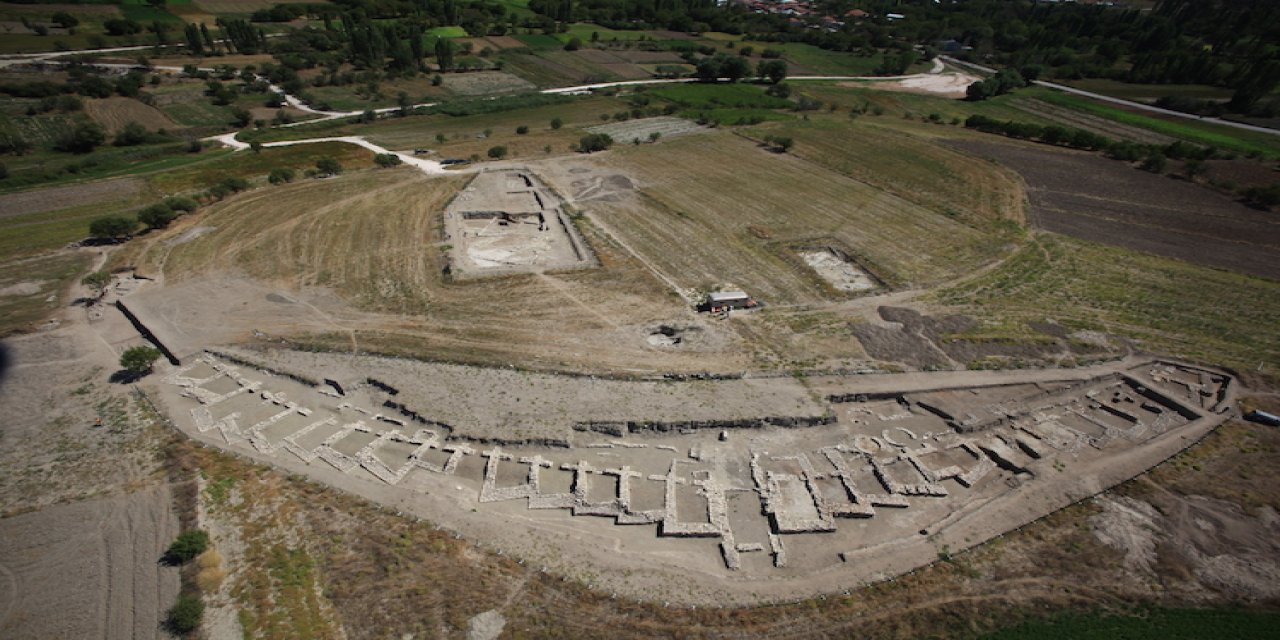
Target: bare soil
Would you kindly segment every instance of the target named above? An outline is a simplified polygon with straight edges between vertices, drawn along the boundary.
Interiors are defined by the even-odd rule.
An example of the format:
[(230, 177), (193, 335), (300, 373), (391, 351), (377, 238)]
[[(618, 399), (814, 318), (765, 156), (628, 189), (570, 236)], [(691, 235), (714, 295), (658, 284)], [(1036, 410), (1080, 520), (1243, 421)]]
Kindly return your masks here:
[(1148, 173), (1090, 153), (1061, 150), (1038, 145), (969, 140), (950, 143), (978, 155), (990, 157), (1017, 171), (1026, 180), (1031, 204), (1030, 221), (1036, 228), (1219, 268), (1280, 280), (1280, 226), (1273, 215), (1246, 207), (1219, 194), (1184, 181)]
[(108, 200), (116, 200), (134, 197), (141, 191), (144, 183), (137, 178), (117, 178), (106, 180), (32, 190), (4, 195), (0, 195), (0, 217), (10, 217), (47, 211), (51, 211)]

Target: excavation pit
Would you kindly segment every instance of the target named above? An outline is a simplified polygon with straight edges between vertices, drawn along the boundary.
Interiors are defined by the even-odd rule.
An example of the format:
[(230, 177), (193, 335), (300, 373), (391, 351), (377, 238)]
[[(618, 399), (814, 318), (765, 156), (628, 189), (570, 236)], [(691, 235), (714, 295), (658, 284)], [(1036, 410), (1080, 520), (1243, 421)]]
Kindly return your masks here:
[(881, 287), (876, 279), (841, 251), (829, 248), (801, 250), (798, 255), (824, 280), (837, 290), (850, 293), (860, 293), (873, 290)]
[(450, 271), (456, 277), (463, 278), (591, 267), (597, 265), (594, 256), (586, 246), (563, 207), (563, 199), (528, 171), (510, 170), (480, 173), (445, 211), (446, 236), (452, 248), (450, 252)]

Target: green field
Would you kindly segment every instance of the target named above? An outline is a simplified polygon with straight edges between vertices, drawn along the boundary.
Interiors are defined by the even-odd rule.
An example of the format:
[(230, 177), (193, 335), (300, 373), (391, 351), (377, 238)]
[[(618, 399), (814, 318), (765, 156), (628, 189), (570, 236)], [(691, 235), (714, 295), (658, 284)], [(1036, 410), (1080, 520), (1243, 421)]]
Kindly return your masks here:
[(425, 37), (430, 38), (463, 38), (468, 36), (466, 30), (459, 26), (444, 26), (431, 29), (425, 33)]
[(560, 49), (564, 44), (553, 36), (540, 34), (524, 34), (513, 36), (519, 41), (536, 51)]
[(1275, 638), (1280, 628), (1280, 614), (1270, 611), (1253, 611), (1190, 609), (1153, 609), (1132, 614), (1086, 613), (1071, 613), (1058, 615), (1047, 620), (1027, 623), (984, 636), (984, 640), (1073, 640), (1089, 638), (1108, 638), (1128, 640), (1204, 640), (1230, 637), (1237, 640)]
[(558, 33), (554, 36), (560, 43), (567, 43), (575, 37), (579, 38), (582, 43), (591, 43), (592, 34), (598, 34), (599, 41), (607, 41), (618, 40), (622, 41), (631, 40), (638, 40), (652, 37), (648, 31), (628, 30), (615, 30), (590, 23), (576, 23), (569, 25), (567, 32)]
[[(743, 41), (738, 46), (750, 46), (754, 48), (757, 55), (766, 48), (782, 51), (785, 59), (791, 63), (791, 73), (797, 76), (801, 73), (823, 75), (870, 76), (882, 61), (881, 55), (863, 56), (847, 52), (825, 50), (812, 45), (801, 43), (772, 43)], [(916, 73), (928, 70), (932, 63), (920, 62), (909, 69), (906, 73)]]
[(145, 25), (149, 25), (153, 22), (172, 23), (182, 23), (182, 19), (162, 8), (152, 6), (148, 4), (126, 4), (121, 8), (126, 18), (136, 21)]
[(1167, 119), (1154, 117), (1093, 101), (1082, 97), (1054, 92), (1039, 96), (1048, 102), (1086, 112), (1122, 123), (1141, 127), (1199, 144), (1245, 153), (1256, 153), (1268, 158), (1280, 158), (1280, 135), (1252, 132), (1215, 124), (1180, 118)]

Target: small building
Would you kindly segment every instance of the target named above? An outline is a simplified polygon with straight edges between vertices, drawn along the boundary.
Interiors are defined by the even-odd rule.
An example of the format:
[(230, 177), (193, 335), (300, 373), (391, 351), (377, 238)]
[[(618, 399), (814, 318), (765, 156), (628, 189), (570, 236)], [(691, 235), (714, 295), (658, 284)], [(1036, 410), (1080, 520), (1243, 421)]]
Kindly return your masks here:
[(759, 303), (742, 291), (725, 291), (709, 293), (699, 310), (715, 313), (726, 312), (735, 309), (748, 309), (758, 307)]

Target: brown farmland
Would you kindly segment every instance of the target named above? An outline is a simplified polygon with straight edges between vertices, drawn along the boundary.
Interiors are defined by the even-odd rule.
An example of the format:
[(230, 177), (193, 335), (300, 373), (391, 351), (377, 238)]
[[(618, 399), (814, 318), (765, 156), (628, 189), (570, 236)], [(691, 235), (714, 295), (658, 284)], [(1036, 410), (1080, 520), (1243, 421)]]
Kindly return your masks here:
[(1252, 209), (1190, 183), (1132, 169), (1120, 163), (1090, 154), (1018, 144), (971, 141), (959, 141), (952, 143), (965, 150), (995, 159), (1019, 172), (1028, 183), (1031, 223), (1037, 228), (1097, 242), (1138, 250), (1212, 267), (1233, 270), (1270, 278), (1280, 278), (1280, 227), (1272, 215)]

